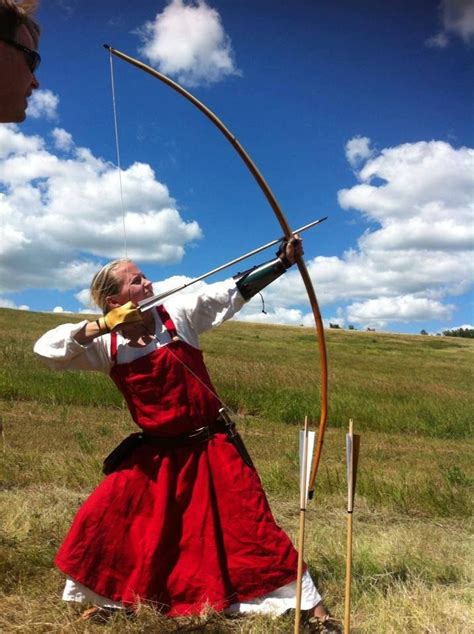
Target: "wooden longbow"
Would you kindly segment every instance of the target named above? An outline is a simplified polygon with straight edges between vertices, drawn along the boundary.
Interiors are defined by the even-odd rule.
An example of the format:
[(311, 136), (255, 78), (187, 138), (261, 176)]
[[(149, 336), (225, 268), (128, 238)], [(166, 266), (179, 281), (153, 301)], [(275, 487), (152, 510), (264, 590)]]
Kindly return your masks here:
[[(215, 113), (179, 84), (165, 75), (140, 61), (104, 43), (105, 48), (113, 55), (149, 74), (164, 83), (184, 97), (200, 110), (221, 132), (235, 149), (253, 176), (271, 207), (283, 231), (285, 238), (290, 239), (293, 232), (281, 208), (268, 184), (247, 152), (236, 138), (218, 117)], [(296, 261), (299, 270), (305, 287), (316, 325), (316, 336), (319, 348), (321, 372), (320, 384), (321, 404), (318, 435), (313, 457), (308, 492), (309, 500), (313, 497), (315, 482), (319, 466), (327, 421), (328, 397), (328, 383), (327, 354), (323, 324), (315, 291), (305, 263), (303, 257), (299, 256)]]

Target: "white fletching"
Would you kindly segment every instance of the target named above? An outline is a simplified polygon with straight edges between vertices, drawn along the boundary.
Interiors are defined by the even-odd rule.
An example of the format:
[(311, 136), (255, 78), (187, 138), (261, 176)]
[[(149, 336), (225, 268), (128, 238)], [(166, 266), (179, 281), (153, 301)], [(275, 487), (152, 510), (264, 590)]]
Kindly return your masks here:
[(315, 437), (316, 435), (314, 431), (308, 431), (306, 435), (302, 429), (299, 434), (299, 453), (300, 475), (300, 504), (301, 508), (306, 508), (308, 494), (310, 475), (311, 471), (309, 462), (310, 458), (313, 454), (315, 442)]

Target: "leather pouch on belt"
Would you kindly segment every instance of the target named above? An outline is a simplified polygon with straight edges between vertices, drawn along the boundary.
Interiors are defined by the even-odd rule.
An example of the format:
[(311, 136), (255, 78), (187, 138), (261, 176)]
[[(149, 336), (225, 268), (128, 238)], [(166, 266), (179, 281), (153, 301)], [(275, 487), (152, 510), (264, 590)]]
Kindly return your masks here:
[(141, 431), (130, 435), (120, 442), (118, 446), (114, 448), (112, 452), (104, 459), (102, 471), (106, 476), (117, 470), (120, 465), (127, 457), (131, 455), (134, 450), (143, 444), (144, 440)]

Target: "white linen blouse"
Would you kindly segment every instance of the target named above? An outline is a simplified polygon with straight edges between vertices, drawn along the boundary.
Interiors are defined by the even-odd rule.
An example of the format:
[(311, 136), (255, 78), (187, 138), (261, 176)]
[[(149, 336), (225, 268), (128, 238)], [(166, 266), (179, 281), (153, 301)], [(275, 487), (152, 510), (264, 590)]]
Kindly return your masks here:
[[(233, 280), (229, 280), (207, 286), (205, 293), (177, 295), (169, 299), (164, 305), (172, 320), (180, 338), (195, 348), (199, 348), (199, 335), (229, 319), (242, 308), (245, 302)], [(63, 324), (45, 333), (35, 344), (34, 351), (50, 368), (58, 370), (93, 370), (109, 374), (112, 364), (110, 348), (111, 340), (109, 333), (98, 337), (85, 346), (80, 344), (73, 338), (88, 322), (84, 320), (75, 324)], [(148, 354), (153, 350), (169, 343), (170, 338), (155, 309), (151, 308), (155, 322), (154, 339), (147, 347), (135, 347), (127, 345), (128, 341), (117, 331), (117, 363), (125, 363)]]

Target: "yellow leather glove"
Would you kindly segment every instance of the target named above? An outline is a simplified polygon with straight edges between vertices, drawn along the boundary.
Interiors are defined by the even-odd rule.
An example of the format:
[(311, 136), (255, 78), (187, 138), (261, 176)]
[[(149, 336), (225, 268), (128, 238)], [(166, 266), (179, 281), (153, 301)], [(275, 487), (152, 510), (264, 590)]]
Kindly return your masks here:
[(122, 324), (139, 322), (143, 319), (141, 314), (137, 307), (133, 302), (129, 301), (129, 302), (112, 310), (102, 317), (97, 320), (101, 333), (110, 332)]

